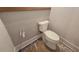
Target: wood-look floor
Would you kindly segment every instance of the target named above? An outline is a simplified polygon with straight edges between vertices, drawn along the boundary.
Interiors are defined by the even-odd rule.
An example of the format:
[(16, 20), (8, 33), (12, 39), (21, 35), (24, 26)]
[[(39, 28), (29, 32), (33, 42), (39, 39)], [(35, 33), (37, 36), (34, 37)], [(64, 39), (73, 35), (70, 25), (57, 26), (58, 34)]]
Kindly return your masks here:
[(20, 52), (57, 52), (53, 50), (52, 50), (46, 46), (42, 40), (43, 39), (38, 39), (38, 40), (31, 44), (20, 50)]

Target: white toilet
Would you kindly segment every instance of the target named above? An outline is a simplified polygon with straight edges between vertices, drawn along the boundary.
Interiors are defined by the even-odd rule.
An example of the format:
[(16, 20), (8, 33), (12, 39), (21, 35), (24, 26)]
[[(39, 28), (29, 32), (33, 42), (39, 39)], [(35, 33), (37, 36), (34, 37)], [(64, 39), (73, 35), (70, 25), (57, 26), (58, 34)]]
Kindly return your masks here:
[(47, 30), (48, 24), (49, 23), (46, 19), (46, 21), (43, 21), (38, 23), (39, 25), (39, 31), (43, 33), (42, 36), (42, 38), (44, 42), (50, 49), (55, 50), (56, 50), (57, 45), (59, 42), (59, 36), (54, 32), (50, 30)]

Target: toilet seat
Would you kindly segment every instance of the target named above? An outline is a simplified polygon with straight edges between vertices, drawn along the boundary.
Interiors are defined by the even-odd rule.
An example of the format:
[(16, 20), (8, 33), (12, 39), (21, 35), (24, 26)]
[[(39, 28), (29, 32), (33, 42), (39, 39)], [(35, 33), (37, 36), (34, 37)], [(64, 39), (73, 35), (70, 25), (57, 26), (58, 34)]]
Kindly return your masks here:
[(57, 46), (55, 46), (59, 43), (59, 39), (60, 39), (58, 35), (54, 32), (49, 30), (48, 30), (44, 32), (43, 33), (43, 38), (42, 36), (43, 40), (48, 47), (53, 50), (57, 50), (56, 49)]
[(55, 32), (48, 30), (43, 33), (50, 39), (54, 41), (59, 41), (59, 37)]

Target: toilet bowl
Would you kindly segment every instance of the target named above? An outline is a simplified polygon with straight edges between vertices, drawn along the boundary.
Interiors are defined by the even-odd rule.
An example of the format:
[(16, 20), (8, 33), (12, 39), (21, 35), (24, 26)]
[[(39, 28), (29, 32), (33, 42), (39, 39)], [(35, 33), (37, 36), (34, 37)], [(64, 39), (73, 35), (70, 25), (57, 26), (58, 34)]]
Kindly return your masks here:
[(59, 37), (56, 33), (52, 31), (47, 29), (48, 27), (48, 23), (50, 23), (46, 20), (47, 21), (43, 21), (38, 23), (39, 25), (39, 31), (43, 33), (42, 36), (42, 38), (44, 42), (47, 46), (53, 50), (56, 50), (58, 42), (59, 42)]
[(56, 46), (59, 42), (59, 36), (54, 32), (50, 30), (48, 30), (44, 32), (42, 36), (44, 42), (47, 46), (53, 50), (56, 50), (56, 47), (58, 46)]

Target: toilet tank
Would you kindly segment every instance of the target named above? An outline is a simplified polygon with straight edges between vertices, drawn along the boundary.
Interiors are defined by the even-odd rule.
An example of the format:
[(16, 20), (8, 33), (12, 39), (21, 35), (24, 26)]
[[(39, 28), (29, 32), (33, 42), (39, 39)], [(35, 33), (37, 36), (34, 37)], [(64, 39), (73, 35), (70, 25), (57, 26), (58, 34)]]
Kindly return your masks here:
[(45, 20), (46, 21), (42, 21), (38, 23), (39, 27), (39, 31), (44, 32), (47, 30), (49, 21)]

